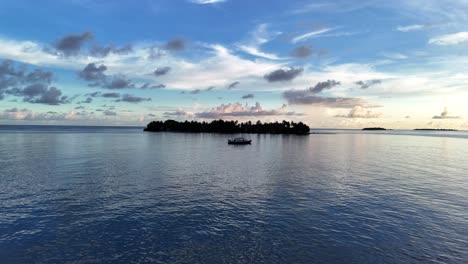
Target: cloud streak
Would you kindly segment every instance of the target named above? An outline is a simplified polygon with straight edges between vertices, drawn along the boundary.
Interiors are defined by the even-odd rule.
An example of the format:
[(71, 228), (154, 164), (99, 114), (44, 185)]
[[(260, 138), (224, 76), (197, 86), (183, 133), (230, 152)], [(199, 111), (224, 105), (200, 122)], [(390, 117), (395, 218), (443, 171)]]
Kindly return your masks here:
[(395, 29), (398, 31), (407, 33), (408, 32), (416, 31), (421, 30), (427, 27), (425, 25), (417, 24), (412, 24), (414, 25), (399, 26)]
[(448, 34), (439, 36), (432, 38), (427, 42), (430, 44), (438, 45), (440, 46), (444, 46), (457, 45), (463, 43), (468, 42), (468, 32), (464, 31), (466, 32), (460, 32), (452, 34)]
[(199, 118), (210, 119), (222, 118), (231, 117), (250, 117), (273, 116), (277, 116), (286, 115), (290, 116), (299, 115), (303, 115), (295, 112), (286, 112), (287, 106), (285, 105), (277, 109), (268, 110), (264, 109), (258, 102), (254, 106), (250, 106), (247, 104), (243, 105), (239, 103), (235, 103), (223, 104), (217, 107), (212, 108), (208, 111), (195, 113), (195, 116)]
[(199, 4), (203, 5), (210, 4), (214, 4), (219, 3), (226, 2), (226, 0), (191, 0), (189, 1), (195, 4)]
[(321, 29), (309, 32), (298, 36), (293, 38), (291, 41), (295, 44), (299, 42), (305, 41), (309, 39), (331, 31), (335, 29), (333, 28), (324, 28), (322, 29)]
[(360, 106), (356, 106), (352, 108), (348, 114), (344, 115), (336, 115), (333, 117), (350, 118), (363, 118), (367, 119), (374, 118), (378, 118), (382, 116), (382, 114), (380, 113), (374, 113), (370, 110), (369, 110), (364, 107)]

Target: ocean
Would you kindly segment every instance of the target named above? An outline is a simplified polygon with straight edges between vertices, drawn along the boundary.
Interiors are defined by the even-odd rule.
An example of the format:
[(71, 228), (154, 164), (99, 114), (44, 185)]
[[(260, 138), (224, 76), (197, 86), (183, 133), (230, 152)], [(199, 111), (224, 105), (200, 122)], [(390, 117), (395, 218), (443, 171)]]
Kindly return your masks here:
[(234, 146), (227, 144), (227, 139), (237, 135), (144, 132), (138, 127), (0, 126), (0, 263), (357, 263), (468, 263), (468, 132), (415, 131), (315, 130), (320, 133), (307, 136), (283, 135), (243, 135), (253, 140), (252, 145)]

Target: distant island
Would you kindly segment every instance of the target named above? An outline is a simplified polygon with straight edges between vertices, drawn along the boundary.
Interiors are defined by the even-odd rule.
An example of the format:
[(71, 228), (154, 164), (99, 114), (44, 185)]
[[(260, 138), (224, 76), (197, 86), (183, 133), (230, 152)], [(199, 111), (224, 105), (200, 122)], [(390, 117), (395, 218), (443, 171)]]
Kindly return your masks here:
[(422, 128), (418, 129), (413, 129), (416, 131), (457, 131), (459, 130), (453, 129), (441, 129), (425, 128)]
[(153, 121), (148, 124), (144, 130), (150, 132), (182, 132), (199, 133), (203, 132), (212, 133), (240, 133), (263, 134), (290, 134), (305, 135), (310, 133), (310, 127), (301, 122), (296, 123), (287, 121), (268, 123), (263, 123), (260, 121), (253, 123), (250, 121), (243, 123), (236, 121), (215, 120), (211, 122), (186, 121), (180, 122), (173, 120), (168, 120), (164, 121)]
[(371, 127), (367, 128), (363, 128), (362, 130), (387, 130), (387, 129), (379, 127)]

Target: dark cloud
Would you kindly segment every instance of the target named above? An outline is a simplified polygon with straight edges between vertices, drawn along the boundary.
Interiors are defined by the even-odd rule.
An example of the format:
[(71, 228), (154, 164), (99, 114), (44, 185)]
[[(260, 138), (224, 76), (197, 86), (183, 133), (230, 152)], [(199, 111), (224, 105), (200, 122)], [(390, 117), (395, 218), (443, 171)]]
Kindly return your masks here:
[[(193, 94), (194, 95), (199, 94), (203, 92), (208, 92), (213, 90), (214, 89), (216, 88), (213, 86), (211, 86), (207, 88), (202, 90), (203, 89), (196, 89), (189, 92), (189, 94)], [(183, 90), (181, 93), (185, 93)]]
[(19, 109), (15, 107), (10, 109), (5, 109), (4, 112), (10, 113), (14, 113), (19, 112)]
[(308, 89), (306, 90), (288, 90), (283, 93), (283, 97), (287, 100), (289, 104), (304, 105), (311, 105), (324, 106), (334, 108), (352, 108), (356, 106), (378, 107), (374, 105), (369, 105), (364, 99), (358, 98), (329, 97), (318, 96), (313, 93)]
[(128, 94), (124, 94), (120, 99), (116, 100), (116, 102), (123, 102), (134, 103), (138, 103), (146, 101), (151, 101), (151, 98), (145, 98), (132, 95)]
[(343, 98), (331, 97), (309, 96), (299, 97), (288, 98), (288, 103), (293, 104), (297, 104), (318, 105), (325, 106), (335, 108), (351, 108), (357, 105), (363, 104), (366, 102), (359, 98)]
[(333, 80), (326, 80), (328, 81), (318, 83), (314, 86), (304, 90), (288, 90), (283, 93), (283, 97), (287, 100), (289, 104), (310, 105), (314, 105), (335, 108), (353, 108), (357, 106), (364, 107), (378, 107), (375, 105), (369, 105), (364, 99), (358, 98), (331, 97), (325, 97), (316, 95), (324, 90), (330, 89), (336, 86), (340, 85), (340, 82)]
[(433, 116), (433, 119), (459, 119), (462, 117), (458, 116), (450, 116), (450, 115), (447, 108), (444, 108), (444, 111), (439, 115)]
[(102, 64), (98, 66), (94, 63), (88, 63), (83, 70), (79, 72), (79, 77), (84, 80), (89, 81), (100, 82), (105, 81), (106, 77), (108, 76), (104, 73), (107, 69), (107, 67), (106, 66)]
[(80, 109), (85, 109), (85, 107), (83, 106), (78, 106), (73, 109), (79, 110)]
[(45, 71), (40, 69), (35, 69), (34, 71), (27, 74), (26, 79), (25, 81), (29, 83), (37, 83), (37, 82), (50, 84), (52, 82), (53, 74), (53, 73), (49, 71)]
[(101, 92), (94, 92), (92, 93), (86, 94), (86, 96), (97, 97), (99, 97), (101, 94)]
[(359, 81), (354, 83), (359, 86), (360, 86), (361, 89), (366, 89), (374, 85), (382, 83), (381, 82), (381, 80), (369, 80), (367, 81)]
[(310, 92), (316, 94), (321, 92), (326, 89), (330, 89), (341, 84), (340, 82), (333, 80), (326, 80), (328, 81), (318, 83), (314, 86), (309, 88)]
[(82, 71), (79, 72), (79, 77), (84, 80), (91, 82), (88, 86), (95, 87), (99, 86), (103, 88), (112, 89), (126, 89), (135, 88), (135, 84), (133, 84), (131, 80), (126, 78), (126, 75), (118, 74), (111, 76), (106, 75), (105, 72), (107, 68), (104, 64), (98, 65), (94, 63), (88, 63)]
[(234, 82), (230, 84), (229, 84), (227, 88), (229, 89), (233, 89), (234, 88), (241, 83), (238, 81), (236, 81)]
[(196, 89), (189, 92), (191, 94), (198, 94), (202, 92), (200, 89)]
[(253, 99), (254, 98), (254, 94), (245, 94), (247, 95), (243, 95), (242, 98), (243, 99)]
[(155, 117), (157, 116), (151, 113), (149, 113), (148, 116), (151, 117)]
[(105, 98), (120, 98), (120, 93), (103, 93), (101, 96)]
[(14, 108), (6, 109), (3, 111), (7, 113), (11, 113), (24, 112), (28, 111), (30, 110), (23, 108), (24, 109), (19, 109), (15, 107)]
[(171, 51), (179, 51), (184, 50), (186, 46), (186, 41), (183, 39), (179, 38), (175, 38), (173, 39), (168, 41), (163, 47), (165, 49)]
[(297, 77), (303, 72), (303, 68), (297, 68), (291, 67), (293, 68), (285, 69), (279, 69), (265, 75), (264, 78), (269, 82), (276, 82), (291, 81)]
[(382, 116), (382, 114), (380, 113), (374, 113), (366, 108), (361, 106), (356, 106), (352, 108), (348, 114), (344, 115), (336, 115), (333, 117), (350, 118), (368, 118), (366, 119), (373, 118), (378, 118)]
[(58, 105), (62, 104), (71, 103), (67, 96), (63, 96), (61, 91), (54, 87), (48, 87), (42, 84), (33, 84), (21, 90), (23, 98), (24, 96), (23, 101), (31, 103), (35, 103), (51, 105)]
[(25, 72), (25, 67), (15, 67), (15, 64), (10, 60), (3, 60), (1, 64), (0, 65), (0, 77), (11, 76), (16, 77), (20, 77), (24, 76)]
[(169, 73), (171, 69), (171, 67), (165, 66), (166, 67), (161, 67), (156, 69), (153, 73), (156, 77), (159, 77), (165, 75)]
[(110, 110), (104, 110), (103, 113), (104, 115), (109, 116), (115, 116), (118, 114), (114, 111)]
[(88, 96), (95, 97), (112, 98), (120, 98), (120, 93), (115, 93), (113, 92), (109, 93), (93, 92), (94, 93), (86, 94)]
[(61, 91), (55, 87), (50, 87), (53, 77), (53, 73), (51, 72), (40, 69), (36, 69), (30, 72), (29, 73), (24, 65), (16, 66), (11, 60), (4, 60), (0, 65), (0, 99), (4, 98), (5, 94), (22, 97), (24, 102), (54, 105), (69, 103), (73, 99), (63, 95)]
[(92, 103), (93, 99), (94, 98), (88, 97), (83, 101), (79, 102), (80, 103)]
[(112, 45), (103, 46), (97, 45), (95, 45), (91, 47), (90, 51), (91, 55), (98, 57), (105, 57), (112, 53), (115, 54), (127, 54), (133, 51), (133, 47), (131, 45), (127, 45), (120, 47), (116, 47)]
[(134, 84), (128, 79), (123, 75), (114, 75), (111, 80), (106, 82), (103, 86), (104, 88), (113, 89), (121, 89), (134, 88)]
[(159, 89), (167, 87), (163, 84), (152, 85), (151, 83), (145, 83), (139, 87), (141, 88), (139, 89)]
[(80, 51), (84, 44), (88, 41), (93, 39), (94, 37), (92, 33), (90, 32), (84, 32), (81, 34), (73, 34), (67, 35), (56, 41), (54, 45), (55, 49), (61, 53), (66, 56), (75, 55), (77, 55)]
[(302, 59), (309, 57), (313, 52), (313, 50), (312, 46), (307, 46), (303, 45), (298, 47), (297, 47), (290, 52), (290, 56), (291, 56)]

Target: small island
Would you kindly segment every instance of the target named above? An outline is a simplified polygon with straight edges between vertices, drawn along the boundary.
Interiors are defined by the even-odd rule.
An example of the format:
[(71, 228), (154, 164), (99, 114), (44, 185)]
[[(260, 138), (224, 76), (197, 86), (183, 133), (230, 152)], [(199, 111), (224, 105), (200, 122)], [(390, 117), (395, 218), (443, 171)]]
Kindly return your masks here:
[(178, 132), (201, 133), (239, 133), (262, 134), (285, 134), (308, 135), (310, 130), (310, 127), (301, 122), (296, 123), (287, 121), (267, 123), (263, 123), (260, 121), (253, 123), (250, 121), (244, 123), (240, 123), (237, 121), (227, 121), (219, 119), (209, 122), (187, 121), (181, 122), (173, 120), (159, 121), (153, 121), (148, 124), (144, 130), (150, 132)]
[(379, 127), (371, 127), (367, 128), (363, 128), (362, 130), (366, 130), (375, 131), (387, 130), (387, 129)]

